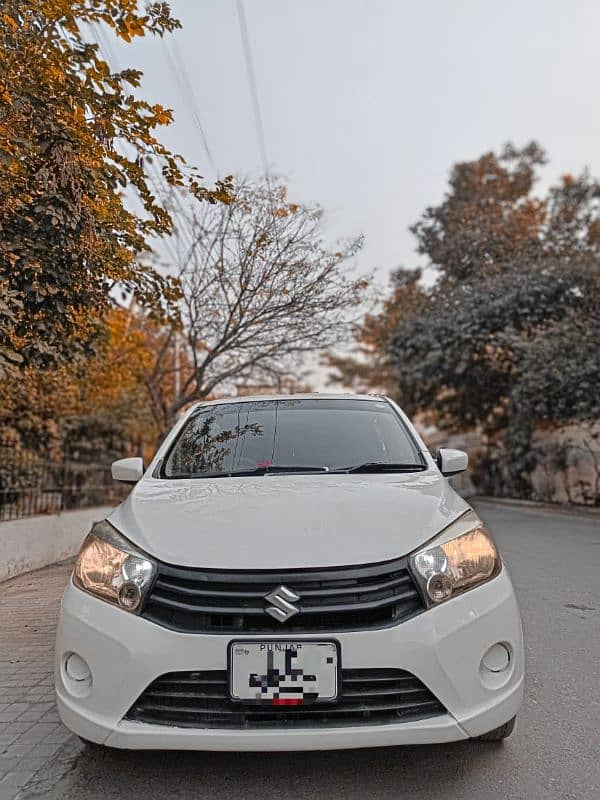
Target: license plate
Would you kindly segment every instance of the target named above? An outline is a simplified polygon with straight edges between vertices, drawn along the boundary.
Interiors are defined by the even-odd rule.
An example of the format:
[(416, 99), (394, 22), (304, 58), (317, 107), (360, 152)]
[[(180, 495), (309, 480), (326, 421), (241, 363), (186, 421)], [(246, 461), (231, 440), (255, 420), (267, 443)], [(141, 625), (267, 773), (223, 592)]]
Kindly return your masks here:
[(276, 706), (296, 706), (336, 700), (338, 693), (339, 655), (337, 642), (276, 641), (264, 642), (235, 641), (230, 643), (229, 658), (229, 684), (230, 698), (235, 701)]

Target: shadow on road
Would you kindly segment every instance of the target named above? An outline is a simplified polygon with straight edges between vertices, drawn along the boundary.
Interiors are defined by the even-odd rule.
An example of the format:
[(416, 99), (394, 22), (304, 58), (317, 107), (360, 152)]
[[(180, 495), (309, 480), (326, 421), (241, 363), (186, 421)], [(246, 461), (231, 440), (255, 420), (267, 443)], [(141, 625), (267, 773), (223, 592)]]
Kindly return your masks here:
[(107, 800), (126, 797), (161, 798), (215, 798), (233, 800), (257, 797), (262, 800), (315, 797), (342, 798), (393, 798), (408, 796), (412, 798), (439, 798), (441, 789), (444, 797), (460, 796), (461, 791), (479, 789), (477, 797), (492, 795), (511, 763), (511, 744), (465, 743), (447, 745), (360, 750), (281, 753), (208, 753), (157, 751), (82, 750), (70, 774), (54, 787), (51, 797), (101, 798)]

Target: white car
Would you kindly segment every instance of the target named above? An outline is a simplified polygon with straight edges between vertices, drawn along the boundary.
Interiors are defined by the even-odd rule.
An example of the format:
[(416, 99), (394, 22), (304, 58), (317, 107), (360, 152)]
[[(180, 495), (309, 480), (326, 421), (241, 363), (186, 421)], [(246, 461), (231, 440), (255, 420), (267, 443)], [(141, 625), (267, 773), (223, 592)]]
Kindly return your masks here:
[(56, 650), (56, 687), (60, 716), (67, 727), (88, 742), (119, 748), (226, 750), (311, 750), (445, 742), (478, 738), (496, 742), (510, 734), (523, 697), (524, 663), (521, 621), (513, 587), (490, 533), (477, 515), (445, 479), (467, 468), (466, 453), (441, 449), (435, 462), (407, 417), (390, 399), (377, 396), (314, 394), (222, 400), (197, 404), (177, 423), (144, 473), (141, 458), (114, 462), (113, 478), (136, 484), (126, 500), (104, 520), (94, 525), (82, 546), (62, 603)]

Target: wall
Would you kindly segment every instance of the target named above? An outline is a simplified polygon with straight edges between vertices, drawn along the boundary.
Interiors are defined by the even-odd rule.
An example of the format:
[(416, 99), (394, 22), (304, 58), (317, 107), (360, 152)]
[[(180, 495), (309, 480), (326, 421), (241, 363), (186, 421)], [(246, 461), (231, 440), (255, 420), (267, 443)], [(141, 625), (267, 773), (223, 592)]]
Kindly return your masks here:
[(555, 431), (539, 431), (534, 436), (533, 443), (538, 453), (538, 463), (532, 475), (532, 482), (537, 499), (547, 502), (600, 505), (600, 419), (591, 425), (586, 426), (570, 425)]
[[(537, 466), (530, 476), (531, 486), (531, 500), (564, 504), (600, 506), (600, 419), (587, 425), (569, 425), (553, 430), (539, 430), (533, 435), (532, 446), (537, 456)], [(482, 440), (476, 430), (448, 436), (446, 432), (431, 428), (420, 431), (432, 454), (439, 447), (453, 447), (471, 452), (479, 450), (483, 445)], [(455, 489), (466, 496), (477, 493), (468, 473), (464, 473), (450, 480)], [(511, 494), (505, 489), (509, 482), (506, 461), (501, 466), (500, 482), (504, 484), (504, 497)]]
[(0, 522), (0, 581), (65, 559), (75, 554), (93, 522), (102, 519), (112, 510), (110, 506), (64, 512), (60, 514), (39, 516), (16, 520)]

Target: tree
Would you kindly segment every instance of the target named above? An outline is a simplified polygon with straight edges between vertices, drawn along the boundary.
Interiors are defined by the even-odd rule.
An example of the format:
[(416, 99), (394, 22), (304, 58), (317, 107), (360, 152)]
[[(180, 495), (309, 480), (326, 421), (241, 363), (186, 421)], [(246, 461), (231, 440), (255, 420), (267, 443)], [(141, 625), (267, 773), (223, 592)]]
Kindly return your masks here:
[(546, 160), (543, 152), (534, 142), (521, 150), (508, 146), (499, 156), (489, 152), (477, 160), (456, 165), (451, 172), (448, 192), (440, 205), (428, 208), (412, 230), (417, 238), (419, 251), (428, 258), (438, 277), (433, 286), (395, 290), (380, 316), (379, 353), (391, 371), (393, 392), (410, 413), (429, 412), (438, 426), (455, 432), (478, 428), (485, 443), (479, 459), (479, 479), (489, 491), (498, 489), (489, 476), (506, 474), (504, 490), (523, 497), (531, 495), (531, 474), (538, 460), (532, 437), (540, 427), (550, 428), (572, 422), (587, 424), (599, 416), (600, 366), (597, 355), (600, 350), (600, 185), (586, 172), (578, 177), (566, 176), (543, 197), (532, 194), (538, 169)]
[(228, 180), (209, 191), (201, 185), (199, 176), (156, 139), (156, 129), (170, 123), (172, 113), (158, 104), (149, 104), (133, 94), (140, 84), (141, 72), (130, 69), (114, 72), (101, 56), (97, 45), (86, 41), (83, 25), (105, 25), (124, 41), (148, 34), (162, 36), (179, 26), (165, 2), (153, 2), (140, 12), (136, 0), (5, 0), (0, 13), (0, 372), (11, 365), (51, 366), (88, 340), (111, 303), (111, 290), (118, 285), (159, 314), (171, 309), (180, 292), (175, 281), (156, 272), (144, 259), (150, 237), (167, 234), (172, 226), (169, 214), (152, 193), (145, 171), (148, 160), (156, 161), (169, 185), (186, 187), (198, 198), (212, 202), (228, 199)]
[[(147, 460), (154, 454), (158, 433), (144, 376), (155, 358), (147, 331), (161, 327), (139, 310), (116, 307), (108, 312), (93, 355), (62, 364), (53, 370), (41, 370), (28, 366), (0, 381), (0, 505), (10, 517), (23, 502), (30, 513), (44, 513), (57, 510), (57, 502), (63, 503), (60, 507), (76, 507), (83, 498), (90, 502), (117, 502), (122, 495), (108, 477), (108, 465), (116, 458), (141, 455)], [(51, 487), (61, 488), (60, 500)]]
[(124, 454), (152, 456), (158, 433), (152, 414), (151, 401), (146, 383), (146, 374), (151, 368), (155, 357), (151, 333), (162, 328), (141, 311), (117, 307), (108, 312), (102, 337), (96, 342), (96, 353), (85, 359), (76, 359), (53, 370), (40, 370), (27, 366), (17, 375), (10, 375), (0, 383), (0, 445), (8, 445), (24, 454), (37, 454), (51, 461), (60, 461), (65, 454), (106, 464)]
[(364, 318), (353, 327), (354, 348), (352, 354), (328, 352), (325, 356), (324, 362), (331, 370), (328, 377), (330, 382), (360, 393), (376, 391), (386, 394), (397, 394), (398, 384), (393, 364), (390, 357), (391, 338), (399, 322), (417, 316), (420, 308), (428, 299), (421, 285), (422, 271), (418, 269), (410, 269), (399, 268), (391, 275), (391, 292), (389, 296), (378, 299), (379, 310), (367, 313)]
[(417, 239), (418, 252), (427, 257), (429, 264), (438, 270), (441, 285), (469, 280), (524, 264), (530, 267), (551, 260), (595, 261), (600, 255), (600, 184), (586, 172), (578, 177), (565, 175), (557, 186), (552, 187), (545, 199), (532, 195), (539, 167), (547, 162), (545, 153), (534, 141), (521, 149), (508, 144), (499, 155), (488, 153), (476, 160), (455, 165), (450, 173), (449, 190), (441, 205), (427, 208), (422, 217), (411, 229)]
[(479, 428), (486, 439), (490, 457), (508, 462), (513, 492), (526, 496), (530, 487), (527, 475), (535, 468), (536, 458), (530, 442), (537, 426), (559, 424), (569, 420), (594, 418), (600, 407), (592, 386), (598, 387), (600, 366), (594, 354), (600, 347), (598, 320), (600, 286), (591, 266), (559, 262), (535, 269), (504, 265), (503, 273), (431, 291), (422, 315), (412, 321), (404, 321), (396, 327), (390, 350), (404, 405), (411, 411), (435, 409), (437, 426), (455, 431)]
[(427, 208), (422, 217), (411, 229), (417, 240), (417, 251), (428, 258), (429, 263), (439, 270), (441, 282), (466, 280), (483, 272), (500, 268), (502, 264), (535, 259), (540, 252), (539, 234), (543, 227), (545, 216), (545, 203), (530, 195), (536, 178), (536, 169), (546, 161), (545, 153), (533, 142), (520, 150), (508, 145), (499, 156), (490, 152), (471, 162), (459, 163), (453, 167), (449, 181), (449, 190), (441, 205)]
[[(361, 239), (350, 240), (332, 251), (322, 242), (322, 210), (289, 202), (283, 185), (245, 184), (238, 186), (232, 204), (202, 205), (188, 224), (194, 241), (179, 268), (182, 292), (182, 334), (172, 331), (165, 336), (152, 376), (163, 411), (164, 425), (169, 427), (173, 415), (184, 406), (218, 391), (235, 391), (251, 383), (277, 387), (297, 373), (299, 358), (336, 344), (349, 334), (350, 315), (362, 299), (368, 282), (347, 277), (348, 262), (360, 247)], [(179, 392), (172, 403), (162, 395), (159, 382), (179, 371)], [(173, 355), (178, 337), (188, 365), (174, 364)]]
[(404, 396), (413, 407), (436, 407), (439, 425), (456, 429), (479, 427), (487, 443), (482, 472), (490, 468), (489, 458), (506, 462), (511, 493), (528, 497), (537, 457), (532, 444), (533, 433), (540, 425), (551, 426), (574, 420), (585, 421), (598, 416), (599, 363), (593, 354), (600, 348), (599, 215), (599, 185), (586, 172), (578, 178), (567, 176), (542, 199), (531, 196), (537, 167), (545, 161), (544, 153), (533, 143), (520, 151), (509, 146), (499, 158), (490, 153), (474, 162), (457, 165), (452, 172), (449, 192), (440, 207), (428, 209), (413, 230), (418, 237), (420, 251), (428, 255), (439, 272), (439, 280), (430, 292), (421, 316), (412, 323), (400, 322), (389, 349)]

